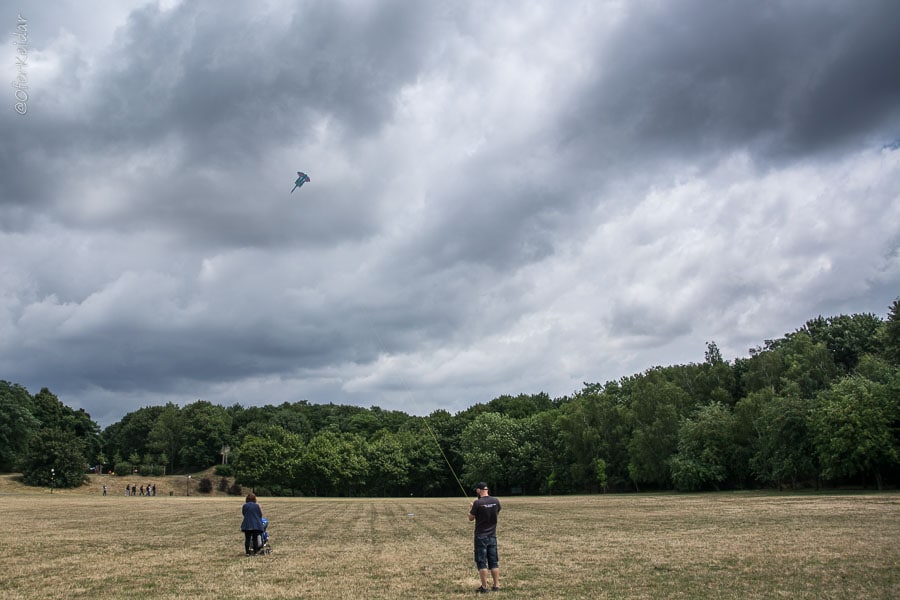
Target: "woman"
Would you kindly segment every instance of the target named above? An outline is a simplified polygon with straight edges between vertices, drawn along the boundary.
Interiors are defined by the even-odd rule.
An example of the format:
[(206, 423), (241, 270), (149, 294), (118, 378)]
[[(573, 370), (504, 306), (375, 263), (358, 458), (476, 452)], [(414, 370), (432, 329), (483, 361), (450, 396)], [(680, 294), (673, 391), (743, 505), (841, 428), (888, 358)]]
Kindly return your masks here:
[(245, 503), (242, 508), (243, 519), (241, 529), (245, 535), (245, 552), (247, 556), (251, 556), (251, 546), (252, 548), (252, 554), (257, 554), (260, 549), (260, 537), (264, 529), (262, 521), (262, 513), (255, 494), (251, 493), (246, 498)]

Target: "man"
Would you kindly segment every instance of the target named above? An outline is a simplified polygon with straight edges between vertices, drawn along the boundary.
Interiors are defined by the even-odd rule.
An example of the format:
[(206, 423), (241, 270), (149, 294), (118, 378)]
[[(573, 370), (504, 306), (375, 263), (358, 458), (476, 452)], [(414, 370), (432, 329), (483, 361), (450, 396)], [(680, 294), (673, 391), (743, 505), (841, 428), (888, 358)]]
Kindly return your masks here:
[(487, 483), (479, 481), (474, 490), (478, 498), (471, 503), (468, 520), (475, 521), (474, 542), (474, 559), (480, 575), (481, 585), (476, 591), (480, 593), (485, 593), (489, 591), (487, 584), (488, 568), (492, 577), (492, 591), (500, 591), (499, 578), (499, 563), (497, 547), (496, 526), (501, 506), (498, 499), (490, 496)]

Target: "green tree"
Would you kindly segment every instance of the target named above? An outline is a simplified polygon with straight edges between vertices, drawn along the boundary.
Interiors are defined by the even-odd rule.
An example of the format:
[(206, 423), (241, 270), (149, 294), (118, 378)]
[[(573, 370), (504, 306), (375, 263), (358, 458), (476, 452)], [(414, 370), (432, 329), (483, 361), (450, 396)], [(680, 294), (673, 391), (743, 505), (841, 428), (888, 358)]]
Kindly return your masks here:
[(221, 447), (229, 440), (231, 428), (231, 417), (226, 410), (207, 401), (199, 400), (184, 407), (181, 411), (183, 443), (179, 451), (182, 467), (189, 470), (198, 470), (207, 468), (215, 464), (219, 459)]
[(186, 422), (181, 416), (181, 411), (178, 406), (170, 402), (160, 409), (146, 433), (148, 447), (159, 455), (169, 457), (168, 471), (170, 474), (176, 472), (175, 458), (180, 455), (186, 439)]
[(739, 370), (742, 374), (742, 382), (745, 392), (759, 391), (771, 387), (776, 394), (797, 395), (806, 398), (814, 398), (817, 393), (827, 388), (840, 374), (831, 354), (823, 341), (815, 342), (807, 330), (801, 330), (774, 341), (768, 340), (764, 351), (758, 348), (751, 351), (751, 358)]
[(414, 426), (418, 428), (417, 434), (425, 437), (427, 446), (422, 448), (426, 456), (435, 456), (433, 450), (425, 448), (434, 448), (441, 458), (428, 466), (426, 470), (441, 473), (440, 478), (431, 482), (441, 487), (432, 489), (430, 493), (448, 495), (455, 495), (459, 487), (454, 478), (453, 473), (460, 477), (463, 469), (463, 459), (461, 449), (461, 434), (466, 425), (470, 420), (464, 412), (452, 417), (446, 410), (438, 409), (429, 414), (421, 425), (414, 422)]
[(812, 436), (809, 426), (811, 412), (816, 402), (812, 400), (795, 396), (791, 397), (772, 396), (761, 409), (754, 423), (760, 437), (755, 452), (751, 459), (751, 468), (759, 481), (768, 485), (776, 485), (780, 488), (786, 484), (795, 487), (804, 480), (812, 480), (818, 475)]
[(554, 405), (548, 394), (542, 393), (530, 395), (526, 394), (520, 394), (517, 396), (504, 395), (489, 401), (486, 408), (488, 412), (493, 412), (517, 419), (522, 419), (554, 408)]
[(238, 482), (252, 488), (265, 487), (271, 490), (279, 491), (283, 488), (299, 488), (298, 473), (300, 457), (303, 450), (302, 438), (297, 434), (289, 432), (278, 426), (273, 426), (270, 430), (270, 435), (263, 437), (247, 435), (234, 453), (231, 464)]
[(368, 468), (369, 493), (381, 496), (395, 495), (405, 490), (409, 482), (410, 464), (400, 435), (382, 428), (367, 444), (366, 453)]
[(32, 415), (32, 398), (25, 388), (19, 385), (0, 380), (0, 471), (9, 471), (16, 467), (25, 452), (29, 440), (41, 423)]
[(696, 416), (683, 421), (678, 432), (678, 452), (670, 461), (673, 482), (678, 490), (693, 491), (711, 488), (718, 489), (728, 478), (734, 452), (733, 442), (734, 418), (732, 412), (725, 406), (720, 403), (713, 403), (701, 408)]
[(557, 452), (554, 483), (559, 491), (585, 491), (596, 490), (595, 460), (602, 456), (607, 464), (606, 470), (608, 484), (615, 488), (625, 486), (629, 480), (628, 469), (628, 412), (620, 385), (614, 381), (605, 385), (587, 384), (576, 394), (572, 400), (561, 405), (557, 412), (555, 426), (560, 441)]
[(84, 455), (84, 442), (71, 431), (55, 428), (41, 428), (29, 441), (23, 463), (23, 480), (27, 485), (63, 488), (77, 487), (84, 482), (87, 462)]
[(145, 407), (129, 413), (124, 416), (121, 421), (106, 428), (102, 433), (103, 446), (107, 452), (117, 453), (124, 457), (134, 454), (143, 455), (149, 451), (159, 453), (159, 449), (153, 446), (151, 432), (154, 428), (160, 415), (170, 407), (174, 407), (173, 403), (164, 406)]
[(137, 452), (132, 452), (128, 458), (129, 472), (133, 473), (134, 472), (139, 471), (141, 462), (140, 457)]
[[(551, 482), (556, 483), (556, 473), (565, 468), (563, 443), (558, 424), (557, 409), (552, 409), (532, 415), (521, 420), (523, 432), (532, 445), (531, 464), (526, 469), (523, 491), (547, 493), (551, 493)], [(603, 486), (608, 486), (606, 480)], [(551, 474), (555, 476), (551, 481)]]
[(848, 376), (820, 394), (818, 404), (812, 415), (813, 434), (824, 477), (828, 479), (847, 477), (874, 475), (878, 488), (882, 488), (882, 472), (896, 466), (900, 457), (895, 429), (900, 413), (898, 409), (898, 399), (890, 387), (876, 383), (858, 376)]
[(75, 410), (63, 404), (58, 397), (46, 388), (42, 388), (40, 392), (33, 397), (34, 415), (45, 429), (58, 429), (71, 432), (83, 442), (85, 456), (94, 457), (101, 450), (100, 431), (99, 426), (91, 419), (89, 414), (82, 409)]
[(783, 377), (786, 367), (784, 353), (775, 351), (772, 346), (773, 342), (768, 342), (766, 348), (758, 347), (750, 349), (750, 357), (735, 360), (735, 369), (739, 376), (739, 386), (742, 391), (743, 395), (770, 389), (776, 391), (781, 389)]
[(889, 383), (897, 373), (897, 369), (891, 365), (888, 361), (880, 356), (872, 355), (864, 355), (860, 360), (853, 374), (855, 374), (875, 382), (885, 384)]
[(900, 366), (900, 298), (896, 298), (889, 308), (887, 320), (883, 324), (879, 334), (882, 355), (894, 366)]
[(787, 380), (781, 388), (788, 390), (795, 389), (800, 396), (806, 398), (813, 398), (820, 391), (826, 389), (839, 374), (831, 354), (823, 342), (815, 342), (807, 335), (800, 333), (791, 337), (789, 341), (783, 348), (786, 354), (787, 369), (783, 378)]
[(299, 402), (291, 404), (285, 402), (276, 409), (274, 411), (270, 420), (272, 424), (282, 427), (285, 431), (301, 435), (304, 439), (308, 439), (313, 433), (309, 420), (304, 411), (308, 407), (308, 403), (304, 402)]
[(850, 373), (856, 366), (863, 355), (877, 352), (879, 347), (878, 333), (882, 326), (882, 321), (876, 315), (869, 313), (864, 314), (844, 315), (825, 318), (821, 316), (806, 322), (805, 328), (814, 343), (823, 343), (831, 354), (835, 363), (845, 375)]
[(532, 465), (535, 453), (534, 444), (523, 435), (524, 431), (521, 423), (515, 419), (496, 413), (487, 412), (480, 414), (466, 427), (461, 436), (464, 457), (463, 480), (473, 483), (480, 480), (490, 481), (493, 488), (502, 491), (507, 491), (514, 487), (521, 488), (529, 478), (528, 472)]
[(595, 466), (595, 474), (598, 487), (605, 492), (608, 490), (608, 479), (606, 471), (606, 461), (600, 457), (594, 460)]
[(301, 468), (310, 487), (313, 495), (351, 495), (355, 487), (364, 483), (368, 470), (368, 464), (364, 454), (364, 439), (354, 434), (345, 434), (325, 430), (313, 436), (305, 447), (301, 460)]
[(438, 444), (424, 425), (424, 418), (418, 428), (410, 427), (400, 432), (399, 438), (403, 446), (403, 452), (409, 466), (408, 479), (408, 485), (411, 492), (421, 496), (444, 495), (456, 495), (458, 489), (453, 476), (444, 459)]
[(658, 373), (650, 373), (629, 383), (629, 423), (631, 427), (631, 433), (628, 445), (628, 469), (630, 478), (637, 488), (644, 485), (667, 487), (671, 484), (669, 465), (669, 460), (676, 451), (679, 420), (678, 407), (686, 405), (689, 400), (687, 394), (678, 386), (661, 378)]
[(760, 418), (765, 408), (775, 397), (774, 389), (770, 387), (757, 391), (751, 392), (736, 403), (733, 411), (734, 421), (733, 437), (735, 452), (732, 471), (740, 487), (745, 487), (761, 481), (754, 472), (751, 463), (754, 456), (758, 453), (761, 442)]

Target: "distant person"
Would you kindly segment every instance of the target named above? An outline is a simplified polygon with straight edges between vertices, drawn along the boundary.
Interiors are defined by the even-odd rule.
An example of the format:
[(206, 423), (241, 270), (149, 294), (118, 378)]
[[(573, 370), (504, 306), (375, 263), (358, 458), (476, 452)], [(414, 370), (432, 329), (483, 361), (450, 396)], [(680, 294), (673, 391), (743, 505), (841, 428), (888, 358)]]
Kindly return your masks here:
[(245, 555), (251, 556), (251, 548), (254, 555), (258, 553), (260, 549), (260, 538), (265, 528), (262, 519), (262, 513), (255, 494), (251, 493), (246, 496), (245, 503), (242, 508), (243, 519), (241, 529), (245, 535)]
[(105, 483), (102, 487), (102, 495), (105, 496), (107, 495), (107, 486)]
[[(479, 482), (475, 487), (474, 491), (478, 497), (471, 504), (468, 516), (468, 521), (475, 521), (474, 540), (474, 557), (482, 585), (475, 592), (482, 593), (500, 590), (499, 575), (499, 562), (497, 546), (496, 528), (501, 505), (497, 498), (490, 496), (487, 483)], [(492, 579), (492, 586), (489, 590), (487, 579), (489, 569)]]

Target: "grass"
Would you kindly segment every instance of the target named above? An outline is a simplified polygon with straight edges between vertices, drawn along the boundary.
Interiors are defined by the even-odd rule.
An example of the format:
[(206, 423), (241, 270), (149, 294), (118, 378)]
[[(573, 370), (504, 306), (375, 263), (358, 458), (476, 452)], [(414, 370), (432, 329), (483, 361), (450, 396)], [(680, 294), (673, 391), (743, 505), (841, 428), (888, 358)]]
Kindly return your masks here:
[[(264, 513), (270, 520), (273, 555), (245, 558), (239, 529), (242, 498), (164, 495), (149, 499), (79, 492), (14, 492), (0, 481), (0, 512), (10, 525), (0, 582), (8, 597), (37, 598), (314, 598), (470, 598), (479, 582), (471, 558), (471, 524), (465, 519), (469, 501), (462, 498), (436, 499), (259, 499)], [(894, 493), (801, 494), (747, 493), (690, 495), (671, 494), (501, 498), (500, 553), (504, 598), (900, 598), (900, 494)]]

